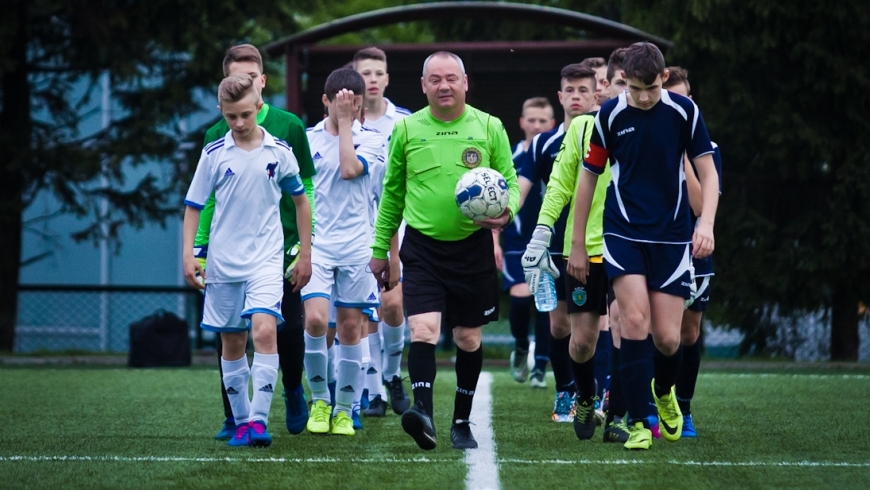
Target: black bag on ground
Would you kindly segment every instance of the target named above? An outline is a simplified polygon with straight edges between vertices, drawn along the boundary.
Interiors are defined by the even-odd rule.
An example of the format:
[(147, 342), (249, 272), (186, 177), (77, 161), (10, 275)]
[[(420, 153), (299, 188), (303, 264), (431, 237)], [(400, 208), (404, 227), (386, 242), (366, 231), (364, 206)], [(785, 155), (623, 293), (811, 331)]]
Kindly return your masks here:
[(148, 367), (187, 366), (191, 365), (191, 347), (187, 322), (173, 313), (160, 309), (154, 313), (130, 324), (129, 329), (129, 340), (128, 367)]

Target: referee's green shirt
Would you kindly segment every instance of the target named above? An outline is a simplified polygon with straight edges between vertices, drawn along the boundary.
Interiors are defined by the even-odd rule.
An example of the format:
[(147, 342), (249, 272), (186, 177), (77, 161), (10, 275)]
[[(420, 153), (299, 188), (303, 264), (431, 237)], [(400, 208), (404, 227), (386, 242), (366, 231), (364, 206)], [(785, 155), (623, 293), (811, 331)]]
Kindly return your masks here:
[(498, 118), (467, 105), (465, 111), (457, 120), (446, 122), (434, 118), (427, 107), (397, 122), (391, 137), (382, 201), (380, 205), (375, 230), (375, 239), (373, 247), (373, 258), (386, 259), (391, 237), (395, 234), (402, 219), (410, 226), (424, 234), (438, 240), (453, 241), (464, 239), (480, 228), (462, 214), (455, 202), (454, 190), (459, 178), (471, 168), (486, 167), (495, 169), (504, 176), (509, 188), (511, 217), (517, 209), (519, 201), (519, 189), (512, 160), (512, 152), (504, 126)]

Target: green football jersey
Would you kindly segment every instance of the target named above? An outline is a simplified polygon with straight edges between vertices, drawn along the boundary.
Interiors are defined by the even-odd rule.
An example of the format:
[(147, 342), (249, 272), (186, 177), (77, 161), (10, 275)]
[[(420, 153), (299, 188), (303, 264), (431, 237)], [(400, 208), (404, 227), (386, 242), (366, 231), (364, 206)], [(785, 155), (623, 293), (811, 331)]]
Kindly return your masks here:
[[(537, 223), (552, 227), (560, 215), (565, 205), (570, 205), (565, 233), (563, 255), (567, 258), (571, 251), (574, 216), (574, 201), (582, 168), (582, 161), (588, 149), (594, 127), (594, 115), (584, 114), (573, 119), (563, 140), (562, 146), (555, 160), (539, 215)], [(606, 166), (604, 172), (599, 176), (595, 189), (587, 223), (585, 242), (589, 257), (603, 254), (603, 213), (606, 189), (611, 180), (610, 166)]]
[[(311, 208), (312, 221), (314, 216), (314, 200), (312, 176), (316, 173), (311, 156), (304, 125), (296, 115), (278, 108), (264, 104), (257, 116), (257, 123), (275, 137), (285, 141), (290, 145), (299, 165), (300, 173)], [(284, 193), (279, 204), (284, 238), (285, 252), (299, 241), (295, 205), (290, 195)], [(208, 244), (210, 227), (213, 216), (215, 202), (212, 194), (201, 213), (194, 246), (200, 247)], [(229, 127), (223, 118), (207, 130), (204, 140), (204, 146), (225, 136), (229, 131)], [(285, 256), (285, 268), (290, 260)]]
[(386, 259), (391, 238), (404, 218), (408, 225), (426, 235), (442, 241), (456, 241), (467, 237), (480, 228), (461, 213), (455, 201), (454, 189), (461, 176), (471, 168), (488, 167), (500, 172), (505, 178), (509, 189), (509, 208), (512, 214), (518, 209), (519, 189), (512, 160), (512, 152), (504, 126), (498, 118), (467, 105), (462, 115), (449, 123), (434, 118), (427, 107), (397, 122), (391, 137), (383, 194), (376, 225), (373, 257)]

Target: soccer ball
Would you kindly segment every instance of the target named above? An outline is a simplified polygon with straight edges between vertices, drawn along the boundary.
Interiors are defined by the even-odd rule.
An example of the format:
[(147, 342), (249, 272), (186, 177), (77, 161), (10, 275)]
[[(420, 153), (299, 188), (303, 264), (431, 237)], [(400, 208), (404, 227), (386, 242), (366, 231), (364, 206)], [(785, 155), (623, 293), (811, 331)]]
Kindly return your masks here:
[(455, 198), (457, 205), (464, 216), (474, 221), (482, 221), (486, 219), (499, 217), (507, 207), (509, 200), (509, 192), (505, 178), (498, 172), (490, 168), (479, 167), (468, 171), (460, 178), (455, 188)]

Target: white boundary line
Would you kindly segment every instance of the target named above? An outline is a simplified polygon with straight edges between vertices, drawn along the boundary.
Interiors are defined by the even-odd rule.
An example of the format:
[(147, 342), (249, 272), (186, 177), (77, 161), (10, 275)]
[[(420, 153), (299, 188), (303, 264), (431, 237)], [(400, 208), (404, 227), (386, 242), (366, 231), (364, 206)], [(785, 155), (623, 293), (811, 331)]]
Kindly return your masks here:
[(700, 373), (698, 377), (725, 378), (783, 378), (802, 379), (806, 378), (813, 379), (834, 379), (857, 380), (870, 380), (870, 375), (862, 374), (811, 374), (789, 373)]
[[(12, 456), (0, 456), (0, 462), (114, 462), (191, 462), (214, 463), (234, 462), (243, 463), (284, 463), (317, 464), (349, 463), (380, 464), (410, 464), (429, 463), (436, 464), (455, 463), (461, 461), (454, 459), (418, 457), (412, 458), (331, 458), (327, 457), (313, 458), (255, 457), (195, 457), (149, 456), (136, 457), (128, 456), (34, 456), (14, 455)], [(677, 466), (718, 467), (796, 467), (819, 468), (839, 467), (852, 468), (870, 468), (870, 462), (855, 463), (831, 461), (793, 461), (775, 462), (753, 461), (729, 461), (627, 460), (623, 459), (611, 460), (518, 459), (512, 458), (495, 458), (491, 464), (548, 465), (575, 465), (579, 466), (594, 465), (627, 466), (653, 464), (667, 464)]]
[(475, 393), (471, 419), (474, 423), (473, 432), (478, 443), (478, 448), (474, 450), (466, 450), (465, 461), (469, 467), (466, 479), (466, 489), (471, 490), (498, 490), (500, 486), (499, 479), (498, 462), (496, 456), (496, 446), (491, 422), (492, 400), (490, 386), (492, 382), (492, 374), (488, 372), (482, 372), (478, 381)]

